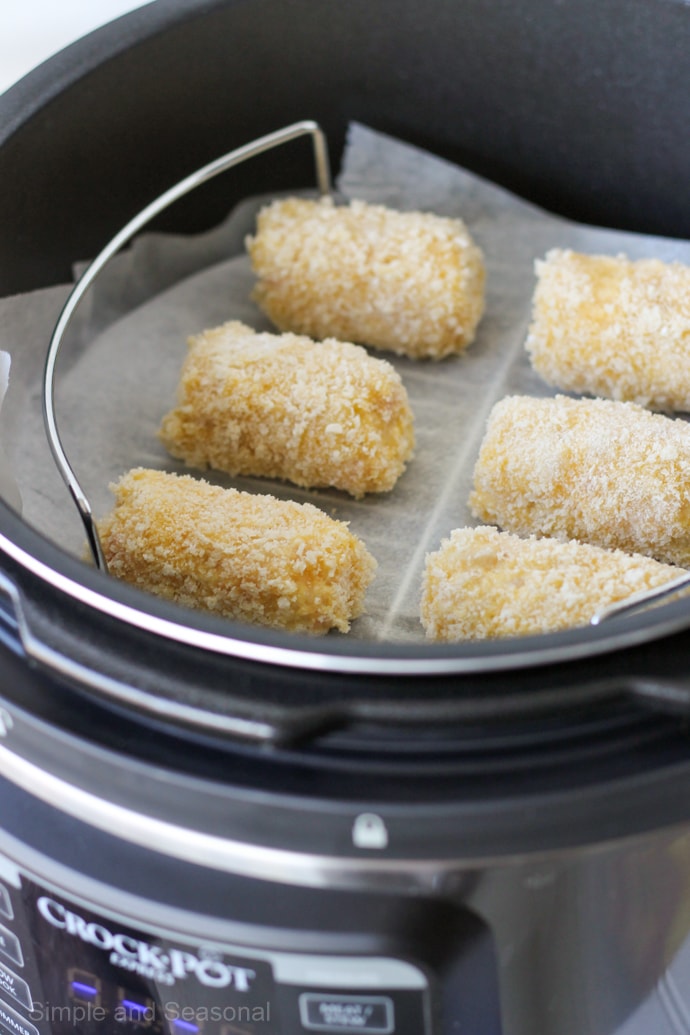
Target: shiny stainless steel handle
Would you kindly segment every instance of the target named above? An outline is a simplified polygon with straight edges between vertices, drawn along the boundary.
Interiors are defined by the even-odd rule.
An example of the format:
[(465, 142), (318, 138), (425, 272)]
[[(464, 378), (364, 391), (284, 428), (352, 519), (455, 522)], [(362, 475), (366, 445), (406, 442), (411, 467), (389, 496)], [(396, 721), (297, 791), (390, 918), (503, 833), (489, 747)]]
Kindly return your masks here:
[(43, 409), (45, 428), (54, 460), (73, 498), (84, 526), (89, 546), (96, 566), (107, 573), (107, 565), (90, 505), (64, 450), (58, 428), (54, 395), (56, 364), (64, 337), (83, 298), (99, 274), (119, 250), (166, 208), (202, 184), (246, 160), (273, 148), (306, 135), (312, 136), (317, 186), (321, 194), (331, 193), (331, 182), (326, 139), (318, 124), (310, 120), (304, 120), (269, 134), (228, 153), (197, 170), (167, 190), (136, 215), (118, 232), (89, 265), (68, 297), (53, 332), (46, 358), (43, 382)]
[(634, 613), (645, 609), (668, 596), (675, 595), (690, 586), (690, 572), (684, 570), (681, 575), (655, 588), (638, 592), (616, 603), (601, 609), (592, 616), (590, 625), (598, 625), (607, 620), (622, 614)]

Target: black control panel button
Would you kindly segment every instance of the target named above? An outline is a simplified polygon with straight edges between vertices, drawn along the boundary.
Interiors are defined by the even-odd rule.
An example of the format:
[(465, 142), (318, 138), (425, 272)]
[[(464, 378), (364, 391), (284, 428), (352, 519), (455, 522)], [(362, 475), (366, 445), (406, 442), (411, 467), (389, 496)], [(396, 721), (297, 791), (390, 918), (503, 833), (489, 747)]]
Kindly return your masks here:
[(0, 1000), (0, 1032), (4, 1035), (39, 1035), (38, 1029), (4, 1001)]
[(283, 1028), (279, 1035), (338, 1035), (357, 1032), (367, 1035), (431, 1035), (429, 988), (377, 987), (301, 987), (278, 985), (276, 991)]
[(20, 942), (17, 936), (2, 925), (0, 925), (0, 955), (22, 967), (24, 962), (22, 950)]
[(332, 995), (321, 993), (303, 993), (299, 998), (300, 1019), (305, 1030), (317, 1032), (359, 1032), (363, 1035), (390, 1035), (395, 1031), (394, 1014), (394, 1002), (390, 997), (361, 995)]
[(0, 962), (0, 990), (11, 997), (18, 1002), (30, 1012), (33, 1008), (32, 995), (28, 984), (25, 980), (14, 973), (11, 969)]

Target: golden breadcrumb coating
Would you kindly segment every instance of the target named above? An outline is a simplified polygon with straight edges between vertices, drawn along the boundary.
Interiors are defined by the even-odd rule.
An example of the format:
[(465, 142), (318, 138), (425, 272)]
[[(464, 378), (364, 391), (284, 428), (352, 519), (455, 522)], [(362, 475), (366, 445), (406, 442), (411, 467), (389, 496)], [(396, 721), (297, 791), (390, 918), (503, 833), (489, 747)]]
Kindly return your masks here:
[(291, 198), (274, 202), (259, 212), (256, 235), (247, 239), (247, 246), (258, 281), (252, 297), (278, 328), (320, 338), (331, 337), (385, 349), (414, 358), (438, 358), (462, 351), (473, 339), (484, 308), (485, 271), (483, 257), (462, 220), (418, 212), (401, 212), (355, 200), (347, 206), (335, 206), (329, 197), (316, 201)]
[(234, 475), (245, 474), (285, 479), (304, 487), (334, 486), (359, 498), (367, 493), (391, 490), (414, 450), (413, 416), (401, 377), (388, 361), (373, 358), (360, 346), (332, 340), (317, 343), (304, 336), (258, 333), (236, 320), (190, 338), (189, 351), (181, 373), (177, 407), (164, 417), (159, 436), (172, 455), (196, 467), (210, 466)]
[(203, 609), (224, 617), (285, 630), (321, 635), (334, 628), (347, 633), (351, 620), (363, 613), (365, 592), (374, 575), (377, 563), (344, 522), (334, 520), (314, 506), (218, 487), (192, 477), (139, 468), (127, 473), (111, 488), (116, 498), (114, 511), (97, 525), (110, 573), (140, 588), (187, 607)]
[(618, 400), (633, 401), (654, 409), (690, 411), (690, 268), (677, 262), (665, 263), (656, 259), (629, 260), (623, 256), (584, 255), (568, 250), (554, 249), (536, 263), (537, 283), (533, 300), (533, 320), (525, 344), (535, 370), (550, 384), (566, 390)]
[(453, 530), (438, 551), (427, 556), (421, 605), (421, 617), (428, 639), (449, 642), (547, 633), (589, 624), (593, 615), (602, 608), (626, 599), (636, 593), (658, 587), (683, 573), (679, 568), (659, 563), (647, 557), (607, 550), (573, 541), (563, 542), (547, 538), (521, 538), (488, 526)]
[(646, 554), (666, 563), (690, 566), (690, 426), (685, 421), (653, 413), (633, 403), (595, 399), (513, 397), (502, 399), (492, 410), (474, 472), (474, 490), (469, 501), (474, 517), (520, 535), (538, 534), (563, 539), (576, 539), (599, 546)]

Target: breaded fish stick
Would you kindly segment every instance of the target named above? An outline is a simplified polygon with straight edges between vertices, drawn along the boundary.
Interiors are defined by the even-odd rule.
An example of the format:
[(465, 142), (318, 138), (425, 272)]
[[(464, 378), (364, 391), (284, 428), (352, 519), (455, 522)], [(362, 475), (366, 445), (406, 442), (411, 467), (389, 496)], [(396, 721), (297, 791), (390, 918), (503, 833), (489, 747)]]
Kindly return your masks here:
[(525, 344), (535, 370), (551, 385), (578, 393), (636, 402), (654, 409), (690, 411), (690, 266), (651, 259), (631, 261), (623, 257), (586, 255), (566, 250), (553, 250), (535, 264), (538, 279), (533, 300), (533, 320)]
[(562, 542), (552, 539), (521, 538), (488, 526), (454, 529), (437, 552), (427, 555), (420, 615), (428, 639), (447, 642), (539, 634), (588, 625), (597, 610), (668, 582), (681, 574), (681, 569), (659, 563), (647, 557), (602, 549), (577, 542)]
[(518, 396), (502, 399), (492, 410), (474, 472), (474, 490), (469, 501), (474, 515), (482, 521), (520, 535), (548, 535), (562, 540), (576, 539), (599, 546), (646, 554), (666, 563), (690, 566), (690, 426), (685, 421), (655, 414), (632, 403), (603, 400), (573, 399), (562, 396), (542, 399)]
[(274, 202), (259, 213), (256, 235), (246, 243), (258, 281), (252, 297), (278, 328), (320, 339), (330, 337), (385, 349), (414, 358), (438, 358), (461, 351), (472, 341), (484, 308), (485, 269), (482, 254), (462, 221), (419, 212), (401, 212), (355, 200), (347, 206), (335, 206), (329, 197), (318, 201), (291, 198)]
[(194, 478), (139, 468), (126, 473), (112, 488), (116, 499), (114, 511), (97, 525), (110, 573), (144, 590), (187, 607), (203, 609), (227, 618), (285, 630), (321, 635), (334, 628), (347, 633), (351, 621), (363, 612), (365, 592), (374, 575), (377, 563), (345, 523), (334, 520), (314, 506), (222, 488)]
[(413, 417), (400, 375), (387, 361), (371, 357), (359, 346), (332, 340), (317, 343), (303, 336), (257, 333), (240, 322), (230, 322), (191, 338), (178, 389), (178, 406), (164, 417), (159, 436), (172, 455), (191, 465), (218, 469), (234, 475), (245, 474), (285, 479), (304, 487), (333, 486), (360, 497), (367, 493), (391, 490), (414, 449)]

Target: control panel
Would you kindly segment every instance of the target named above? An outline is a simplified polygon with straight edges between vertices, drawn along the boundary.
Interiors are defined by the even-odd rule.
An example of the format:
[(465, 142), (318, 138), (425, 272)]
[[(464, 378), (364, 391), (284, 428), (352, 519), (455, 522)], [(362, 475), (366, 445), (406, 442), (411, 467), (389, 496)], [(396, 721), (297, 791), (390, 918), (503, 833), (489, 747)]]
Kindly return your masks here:
[(429, 1035), (429, 987), (424, 973), (414, 964), (402, 959), (306, 954), (267, 950), (245, 950), (240, 946), (197, 941), (111, 914), (103, 915), (96, 908), (55, 892), (15, 868), (13, 863), (0, 859), (0, 1035), (221, 1035), (293, 1035), (358, 1032), (362, 1035)]

